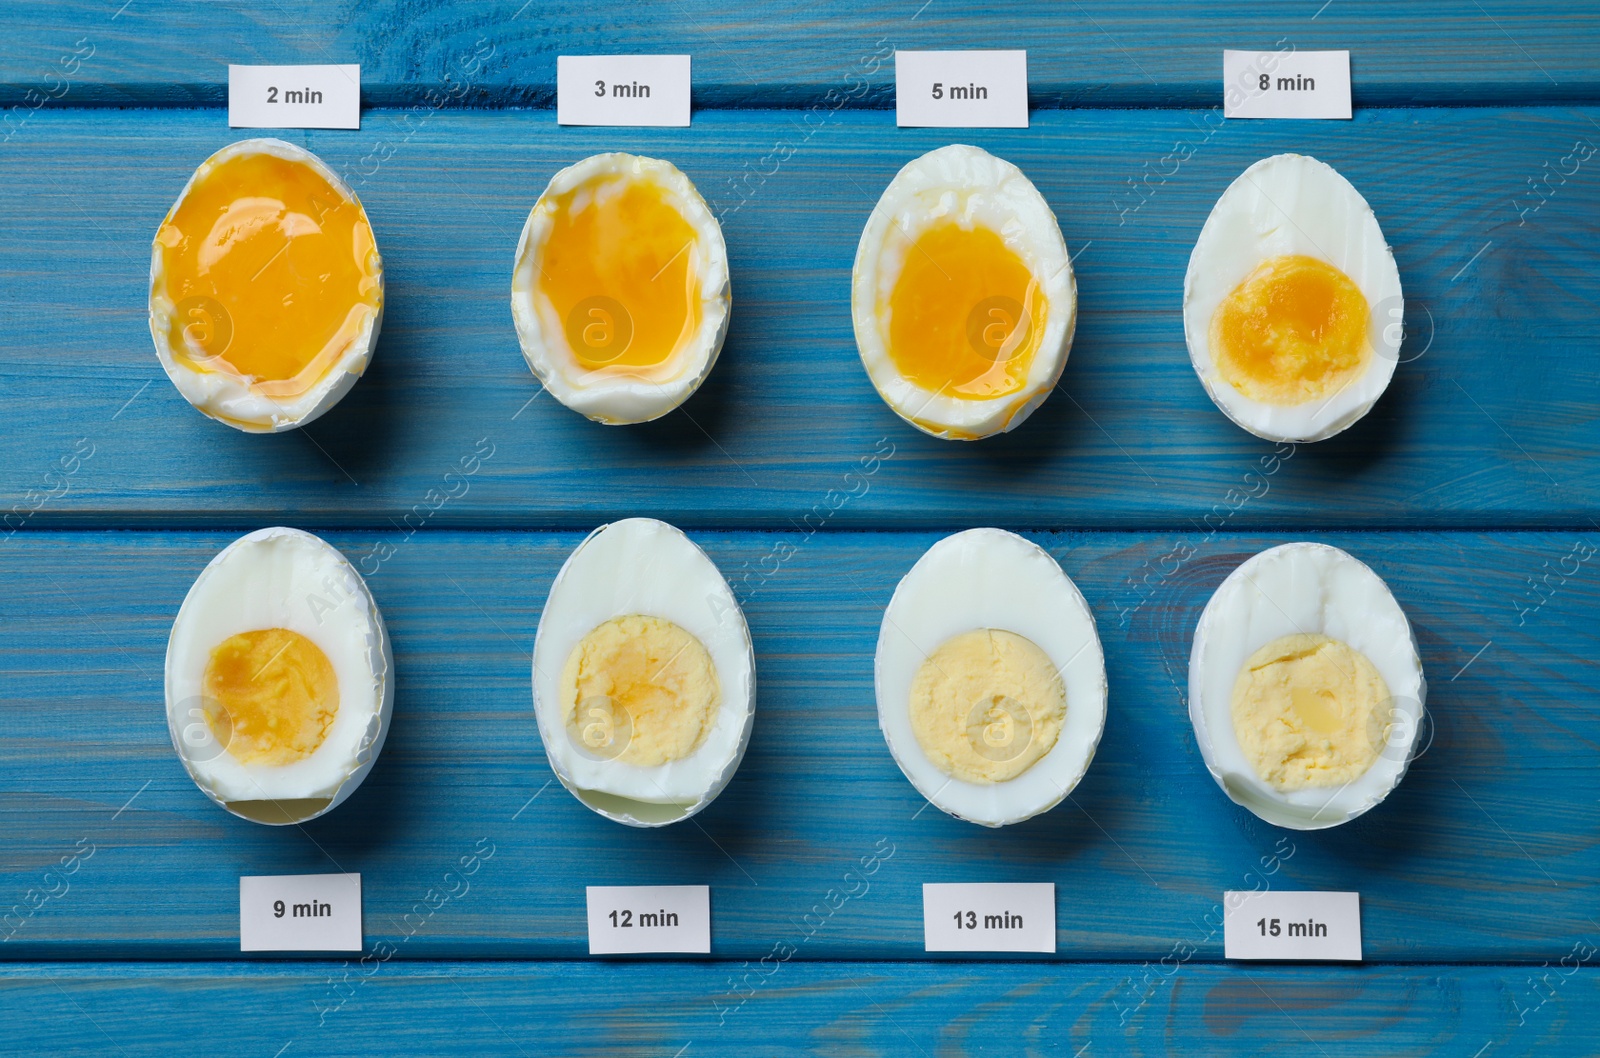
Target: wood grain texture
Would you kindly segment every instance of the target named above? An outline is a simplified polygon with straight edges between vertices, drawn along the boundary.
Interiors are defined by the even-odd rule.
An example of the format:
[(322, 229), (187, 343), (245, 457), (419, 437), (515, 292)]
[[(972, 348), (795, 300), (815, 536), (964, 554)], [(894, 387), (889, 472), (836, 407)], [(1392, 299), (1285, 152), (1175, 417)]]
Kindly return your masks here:
[[(1226, 801), (1199, 761), (1184, 703), (1189, 635), (1211, 591), (1241, 559), (1284, 538), (1258, 535), (1051, 534), (1038, 537), (1082, 588), (1097, 616), (1109, 663), (1109, 723), (1095, 763), (1068, 802), (1029, 822), (992, 832), (929, 809), (893, 764), (876, 725), (871, 665), (882, 611), (898, 579), (938, 534), (826, 532), (804, 542), (775, 574), (742, 580), (784, 536), (766, 533), (694, 534), (743, 594), (757, 652), (759, 709), (749, 752), (730, 787), (697, 819), (655, 832), (627, 829), (594, 815), (553, 784), (530, 708), (529, 652), (548, 585), (578, 534), (427, 531), (413, 537), (339, 532), (329, 539), (360, 563), (384, 540), (395, 550), (368, 580), (392, 633), (398, 676), (394, 728), (372, 776), (338, 811), (298, 830), (242, 823), (206, 801), (184, 774), (167, 737), (160, 679), (169, 624), (192, 580), (228, 534), (23, 532), (0, 546), (6, 739), (0, 742), (0, 805), (9, 824), (0, 851), (1, 907), (59, 883), (44, 873), (83, 841), (95, 850), (4, 946), (11, 958), (235, 958), (238, 875), (354, 870), (363, 873), (368, 943), (391, 942), (409, 957), (582, 958), (584, 884), (712, 884), (715, 956), (752, 961), (787, 943), (804, 959), (922, 959), (920, 884), (927, 881), (1056, 881), (1062, 959), (1159, 960), (1185, 944), (1200, 962), (1221, 958), (1221, 935), (1207, 921), (1227, 888), (1329, 888), (1361, 891), (1369, 961), (1557, 961), (1577, 939), (1596, 935), (1592, 880), (1600, 870), (1600, 730), (1596, 559), (1547, 584), (1536, 608), (1526, 585), (1574, 549), (1571, 534), (1370, 533), (1326, 535), (1384, 575), (1414, 622), (1431, 688), (1428, 747), (1386, 803), (1349, 825), (1313, 835), (1279, 832)], [(490, 852), (465, 892), (439, 903), (445, 875), (484, 843)], [(847, 872), (887, 850), (866, 881)], [(1180, 544), (1196, 550), (1189, 561), (1164, 561)]]
[(1216, 1055), (1278, 1056), (1287, 1050), (1328, 1056), (1472, 1054), (1586, 1054), (1593, 1043), (1592, 1012), (1600, 1002), (1600, 974), (1571, 957), (1566, 967), (1519, 969), (1476, 966), (1321, 968), (1181, 966), (1140, 998), (1140, 967), (1123, 964), (939, 966), (895, 963), (781, 964), (745, 969), (721, 965), (388, 962), (369, 968), (336, 964), (219, 965), (0, 966), (0, 1010), (8, 1014), (7, 1044), (15, 1053), (159, 1055), (216, 1053), (219, 1047), (246, 1054), (389, 1055), (546, 1055), (665, 1058), (677, 1055), (870, 1056)]
[[(213, 111), (41, 113), (0, 154), (7, 298), (0, 305), (0, 498), (33, 513), (30, 526), (252, 526), (267, 521), (388, 529), (394, 525), (578, 528), (644, 510), (693, 527), (787, 529), (852, 485), (845, 475), (885, 443), (895, 450), (866, 493), (832, 511), (829, 527), (962, 527), (976, 520), (1033, 528), (1189, 527), (1211, 517), (1232, 529), (1302, 526), (1587, 528), (1600, 500), (1600, 363), (1591, 353), (1600, 281), (1600, 161), (1564, 162), (1579, 140), (1600, 147), (1600, 108), (1367, 110), (1350, 122), (1235, 122), (1210, 135), (1197, 111), (1060, 111), (1021, 131), (896, 130), (888, 113), (839, 112), (811, 133), (795, 111), (711, 113), (686, 130), (558, 129), (547, 112), (438, 113), (407, 127), (405, 114), (375, 114), (361, 133), (292, 133), (358, 182), (387, 262), (388, 308), (374, 366), (341, 405), (308, 429), (274, 437), (240, 435), (191, 411), (158, 368), (145, 324), (149, 238), (195, 163), (232, 138)], [(926, 439), (896, 418), (873, 392), (855, 352), (848, 306), (849, 273), (861, 227), (879, 192), (904, 161), (953, 138), (974, 141), (1023, 166), (1053, 205), (1076, 259), (1081, 311), (1074, 349), (1058, 391), (1015, 433), (972, 445)], [(1396, 253), (1414, 324), (1395, 383), (1369, 416), (1345, 435), (1298, 450), (1256, 498), (1240, 504), (1239, 491), (1275, 449), (1227, 422), (1205, 395), (1188, 362), (1179, 314), (1183, 276), (1195, 237), (1220, 192), (1253, 160), (1295, 149), (1335, 164), (1370, 200)], [(678, 412), (645, 427), (602, 428), (541, 395), (518, 350), (508, 305), (510, 259), (527, 211), (555, 169), (600, 149), (626, 149), (673, 158), (722, 213), (732, 264), (734, 311), (728, 345), (705, 387)], [(428, 493), (484, 438), (495, 450), (467, 493), (434, 510)], [(95, 449), (65, 491), (39, 503), (42, 476), (81, 440)], [(1526, 182), (1578, 163), (1538, 204)]]
[[(1219, 103), (1222, 49), (1349, 49), (1357, 105), (1506, 104), (1600, 99), (1600, 14), (1587, 5), (1534, 0), (1399, 5), (1378, 0), (1306, 0), (1197, 5), (1168, 0), (1138, 5), (1101, 0), (1045, 5), (1019, 0), (976, 7), (947, 0), (874, 0), (820, 4), (786, 0), (740, 5), (693, 0), (603, 7), (571, 0), (452, 0), (443, 3), (288, 0), (252, 5), (142, 0), (21, 0), (7, 7), (8, 44), (0, 55), (0, 104), (32, 106), (29, 91), (61, 92), (58, 59), (86, 43), (95, 49), (62, 96), (71, 105), (219, 105), (225, 102), (228, 63), (361, 63), (368, 105), (411, 105), (469, 83), (473, 105), (550, 105), (557, 54), (688, 52), (693, 56), (696, 104), (704, 107), (809, 106), (846, 92), (868, 105), (892, 106), (893, 68), (861, 65), (879, 49), (1028, 48), (1033, 106), (1212, 106)], [(487, 49), (491, 53), (467, 78), (461, 66)]]

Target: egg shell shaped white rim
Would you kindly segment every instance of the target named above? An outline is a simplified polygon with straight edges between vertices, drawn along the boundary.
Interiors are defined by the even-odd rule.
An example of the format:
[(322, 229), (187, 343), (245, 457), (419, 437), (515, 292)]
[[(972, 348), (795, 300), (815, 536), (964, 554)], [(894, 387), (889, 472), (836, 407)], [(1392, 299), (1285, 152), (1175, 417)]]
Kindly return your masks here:
[[(384, 272), (374, 230), (374, 252), (377, 257), (378, 306), (344, 352), (311, 389), (290, 401), (278, 401), (252, 392), (231, 377), (218, 373), (196, 372), (178, 363), (166, 337), (167, 325), (176, 306), (167, 292), (159, 242), (152, 241), (149, 305), (149, 326), (157, 355), (169, 379), (188, 403), (210, 418), (245, 433), (280, 433), (308, 424), (332, 409), (352, 388), (368, 366), (379, 335), (386, 302)], [(315, 154), (276, 138), (256, 138), (236, 142), (215, 152), (197, 167), (161, 223), (175, 213), (201, 175), (213, 167), (236, 156), (262, 153), (307, 164), (327, 180), (338, 193), (365, 211), (354, 191)]]
[[(859, 241), (852, 273), (852, 319), (859, 356), (877, 393), (899, 417), (923, 432), (942, 439), (977, 440), (1015, 429), (1043, 403), (1061, 377), (1073, 341), (1077, 313), (1075, 273), (1057, 219), (1045, 199), (1020, 168), (975, 146), (954, 144), (931, 151), (907, 163), (890, 182), (871, 211)], [(1027, 234), (1025, 243), (1008, 237), (1000, 224), (987, 223), (1036, 275), (1047, 276), (1041, 285), (1050, 311), (1026, 384), (1019, 392), (996, 398), (968, 400), (933, 394), (902, 377), (892, 364), (877, 313), (881, 292), (892, 289), (901, 269), (887, 275), (882, 252), (891, 235), (913, 239), (946, 214), (903, 208), (917, 196), (955, 188), (987, 203), (984, 221), (995, 221), (1001, 208)], [(1042, 258), (1031, 242), (1042, 239), (1046, 247)]]
[[(267, 826), (283, 826), (300, 824), (327, 814), (347, 799), (363, 782), (381, 753), (392, 721), (394, 689), (392, 645), (380, 610), (360, 574), (344, 555), (321, 538), (298, 529), (279, 526), (257, 530), (235, 540), (213, 557), (191, 586), (169, 633), (167, 658), (164, 670), (166, 707), (169, 734), (174, 750), (197, 788), (215, 803), (236, 817)], [(301, 817), (278, 820), (262, 820), (240, 813), (207, 787), (184, 751), (181, 730), (182, 718), (177, 715), (178, 702), (174, 700), (173, 642), (177, 631), (183, 624), (184, 610), (202, 587), (209, 571), (221, 565), (231, 553), (254, 542), (280, 536), (285, 535), (313, 542), (339, 560), (347, 572), (351, 585), (359, 588), (360, 596), (373, 623), (377, 641), (370, 655), (373, 671), (381, 687), (381, 700), (376, 716), (376, 731), (369, 729), (360, 748), (357, 767), (349, 773), (325, 806)]]
[[(974, 528), (945, 537), (930, 547), (900, 582), (884, 614), (875, 659), (875, 689), (880, 729), (898, 766), (918, 792), (947, 814), (992, 828), (1017, 823), (1053, 808), (1072, 792), (1087, 771), (1103, 734), (1107, 707), (1107, 683), (1103, 651), (1093, 614), (1080, 590), (1046, 551), (1016, 534), (996, 528)], [(1022, 774), (999, 784), (975, 784), (948, 776), (929, 760), (917, 740), (908, 714), (911, 684), (922, 661), (953, 636), (983, 628), (1011, 631), (1033, 641), (1060, 670), (1066, 690), (1066, 716), (1055, 746)], [(975, 599), (947, 580), (933, 582), (932, 599), (924, 597), (920, 576), (952, 560), (968, 563), (985, 559), (1011, 575), (984, 579), (985, 595)], [(991, 808), (982, 820), (960, 810), (959, 799), (987, 800)], [(1024, 621), (1016, 615), (1031, 608), (1045, 617)]]
[[(747, 749), (755, 715), (756, 681), (754, 652), (746, 619), (725, 579), (707, 554), (676, 527), (653, 518), (629, 518), (598, 527), (569, 555), (552, 584), (536, 633), (531, 674), (536, 720), (550, 766), (564, 787), (587, 807), (606, 818), (634, 827), (660, 827), (689, 817), (709, 806), (731, 780)], [(611, 761), (594, 761), (552, 749), (569, 744), (559, 701), (560, 674), (573, 647), (594, 628), (612, 618), (636, 613), (671, 620), (698, 638), (712, 658), (723, 694), (716, 721), (698, 748), (687, 757), (648, 769)], [(660, 604), (674, 588), (668, 580), (654, 586), (638, 578), (615, 578), (612, 596), (580, 595), (571, 587), (575, 569), (592, 560), (599, 547), (614, 545), (624, 554), (640, 557), (641, 542), (653, 536), (667, 539), (694, 572), (688, 575), (707, 588), (707, 614), (687, 613), (680, 602)], [(608, 769), (620, 767), (650, 773), (670, 785), (681, 786), (685, 796), (647, 802), (601, 789)], [(557, 626), (551, 615), (572, 615)], [(660, 567), (644, 566), (646, 572), (659, 576)], [(681, 812), (666, 811), (667, 805), (677, 805)]]
[[(1214, 781), (1232, 801), (1267, 822), (1286, 829), (1306, 831), (1326, 829), (1355, 819), (1383, 801), (1401, 781), (1414, 757), (1425, 714), (1426, 685), (1413, 628), (1382, 577), (1357, 559), (1337, 547), (1313, 542), (1293, 542), (1262, 551), (1234, 569), (1213, 594), (1199, 620), (1192, 645), (1189, 670), (1189, 714), (1201, 755)], [(1278, 633), (1320, 632), (1362, 651), (1384, 678), (1397, 709), (1411, 728), (1406, 744), (1389, 747), (1364, 774), (1331, 795), (1325, 787), (1281, 793), (1259, 779), (1244, 757), (1231, 722), (1231, 689), (1240, 668), (1252, 653), (1279, 636), (1264, 632), (1230, 637), (1238, 606), (1258, 573), (1275, 565), (1318, 553), (1339, 563), (1360, 580), (1360, 589), (1368, 601), (1383, 613), (1332, 614), (1321, 621), (1306, 620)], [(1291, 601), (1272, 600), (1291, 614), (1308, 602), (1303, 598)], [(1238, 771), (1227, 770), (1224, 754), (1241, 762)], [(1403, 634), (1387, 638), (1382, 631), (1403, 629)], [(1359, 784), (1362, 788), (1346, 798), (1346, 790)]]
[[(1403, 319), (1404, 306), (1397, 266), (1372, 209), (1350, 182), (1331, 166), (1308, 156), (1281, 153), (1255, 162), (1230, 184), (1212, 209), (1193, 248), (1185, 276), (1183, 306), (1184, 331), (1192, 366), (1214, 404), (1235, 424), (1257, 436), (1274, 441), (1309, 442), (1325, 439), (1345, 430), (1366, 415), (1388, 387), (1398, 363), (1399, 349), (1386, 350), (1384, 330)], [(1210, 322), (1219, 303), (1264, 260), (1284, 254), (1304, 254), (1333, 265), (1358, 285), (1373, 311), (1367, 334), (1374, 351), (1367, 370), (1328, 399), (1287, 407), (1259, 402), (1240, 393), (1217, 372), (1209, 345)], [(1242, 201), (1258, 196), (1254, 211), (1234, 208)], [(1352, 204), (1351, 217), (1329, 205), (1340, 201)]]
[[(701, 386), (721, 354), (731, 314), (731, 288), (726, 248), (720, 224), (689, 177), (668, 161), (616, 152), (591, 156), (556, 172), (530, 212), (520, 235), (512, 275), (511, 306), (520, 347), (530, 369), (552, 395), (567, 407), (605, 425), (627, 425), (655, 420), (677, 408)], [(552, 223), (545, 203), (595, 177), (615, 173), (617, 164), (627, 164), (633, 176), (651, 180), (668, 193), (668, 199), (696, 232), (695, 250), (702, 292), (700, 328), (680, 355), (687, 361), (678, 377), (662, 382), (622, 376), (600, 376), (580, 385), (572, 376), (587, 374), (570, 353), (561, 322), (542, 316), (535, 303), (536, 284), (534, 279)]]

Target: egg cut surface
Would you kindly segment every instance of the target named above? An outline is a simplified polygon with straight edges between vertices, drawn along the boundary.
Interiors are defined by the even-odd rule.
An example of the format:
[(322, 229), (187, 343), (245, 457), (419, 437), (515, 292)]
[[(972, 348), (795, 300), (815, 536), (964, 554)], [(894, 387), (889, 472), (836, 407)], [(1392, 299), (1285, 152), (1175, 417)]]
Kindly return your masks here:
[(1301, 541), (1269, 549), (1241, 564), (1212, 595), (1197, 625), (1189, 665), (1189, 710), (1201, 754), (1214, 779), (1230, 798), (1269, 823), (1295, 830), (1323, 829), (1349, 821), (1381, 802), (1400, 781), (1413, 756), (1424, 718), (1425, 681), (1411, 625), (1384, 581), (1367, 566), (1339, 548)]
[(1342, 431), (1365, 415), (1387, 388), (1398, 362), (1404, 309), (1397, 267), (1371, 208), (1353, 186), (1331, 166), (1306, 156), (1285, 153), (1255, 162), (1228, 187), (1211, 211), (1192, 252), (1185, 280), (1183, 310), (1186, 341), (1194, 367), (1213, 402), (1234, 422), (1255, 435), (1275, 441), (1317, 441)]
[(1092, 613), (1078, 589), (1049, 554), (1026, 539), (1001, 529), (978, 528), (951, 535), (935, 543), (901, 580), (885, 612), (877, 647), (875, 677), (879, 724), (894, 760), (919, 793), (951, 816), (992, 827), (1021, 822), (1055, 806), (1072, 791), (1088, 768), (1104, 729), (1107, 690), (1104, 658)]
[(700, 386), (718, 358), (727, 329), (731, 300), (727, 255), (720, 226), (689, 178), (669, 162), (621, 152), (591, 156), (557, 173), (532, 209), (523, 229), (514, 264), (511, 303), (522, 352), (533, 372), (558, 401), (596, 421), (615, 425), (649, 421), (671, 412)]
[(859, 242), (852, 276), (852, 313), (858, 352), (875, 389), (896, 414), (922, 431), (941, 438), (975, 440), (1015, 428), (1041, 404), (1061, 377), (1076, 322), (1076, 285), (1066, 245), (1051, 208), (1019, 168), (976, 147), (952, 144), (912, 160), (897, 173), (873, 208)]
[(677, 528), (655, 519), (631, 518), (599, 527), (572, 552), (554, 581), (535, 638), (532, 681), (537, 723), (550, 765), (564, 786), (582, 803), (604, 817), (632, 826), (651, 827), (677, 822), (704, 809), (730, 781), (747, 747), (754, 716), (755, 679), (753, 649), (745, 620), (731, 589), (709, 557)]
[(353, 191), (312, 153), (277, 139), (252, 139), (222, 148), (198, 167), (158, 229), (152, 248), (149, 320), (157, 354), (170, 380), (193, 406), (212, 418), (246, 432), (277, 432), (309, 423), (333, 407), (364, 372), (376, 342), (384, 304), (382, 263), (368, 218)]
[(210, 561), (191, 587), (173, 624), (164, 668), (167, 716), (172, 741), (193, 781), (210, 798), (242, 819), (278, 825), (302, 822), (331, 810), (359, 786), (383, 747), (393, 706), (392, 652), (382, 617), (362, 578), (340, 552), (316, 536), (295, 529), (276, 527), (255, 531), (233, 542)]

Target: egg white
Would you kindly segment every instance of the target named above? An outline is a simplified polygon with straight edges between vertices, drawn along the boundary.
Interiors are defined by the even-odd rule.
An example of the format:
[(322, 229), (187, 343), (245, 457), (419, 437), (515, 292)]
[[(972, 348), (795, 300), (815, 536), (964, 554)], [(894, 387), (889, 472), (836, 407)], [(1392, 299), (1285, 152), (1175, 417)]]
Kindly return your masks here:
[[(745, 752), (754, 718), (755, 674), (753, 648), (745, 619), (730, 588), (710, 558), (677, 528), (653, 518), (630, 518), (599, 527), (571, 553), (553, 583), (535, 637), (532, 682), (537, 722), (549, 762), (561, 782), (579, 801), (605, 817), (633, 826), (658, 826), (684, 819), (706, 807), (730, 781)], [(560, 695), (560, 677), (570, 653), (591, 630), (614, 617), (636, 614), (672, 621), (697, 638), (711, 656), (722, 696), (712, 727), (689, 756), (645, 768), (615, 759), (597, 759), (574, 744), (566, 727)]]
[[(1093, 615), (1078, 588), (1047, 552), (1016, 534), (993, 528), (976, 528), (945, 537), (930, 547), (900, 582), (884, 614), (876, 653), (875, 682), (880, 727), (896, 763), (920, 794), (951, 816), (993, 827), (1022, 821), (1054, 807), (1072, 791), (1088, 768), (1104, 729), (1107, 691), (1104, 657)], [(909, 708), (912, 683), (925, 659), (953, 636), (983, 628), (1009, 631), (1033, 641), (1059, 669), (1066, 690), (1066, 712), (1059, 736), (1052, 749), (1016, 778), (992, 784), (971, 783), (946, 775), (928, 758), (914, 734)]]
[[(1255, 555), (1233, 571), (1212, 596), (1199, 620), (1192, 647), (1189, 675), (1189, 712), (1201, 753), (1213, 778), (1231, 799), (1271, 824), (1298, 830), (1322, 829), (1349, 821), (1381, 802), (1401, 779), (1410, 762), (1422, 724), (1426, 687), (1417, 646), (1409, 621), (1381, 577), (1347, 552), (1324, 544), (1299, 542), (1281, 545)], [(1232, 719), (1232, 692), (1242, 666), (1255, 651), (1278, 638), (1297, 633), (1319, 633), (1341, 641), (1365, 655), (1385, 681), (1392, 699), (1390, 738), (1376, 762), (1360, 777), (1341, 787), (1280, 791), (1259, 778), (1238, 743)]]
[[(169, 379), (190, 404), (210, 418), (247, 433), (273, 433), (286, 431), (312, 422), (336, 405), (364, 373), (377, 341), (386, 300), (381, 256), (377, 267), (378, 307), (317, 383), (295, 398), (275, 398), (260, 394), (254, 387), (227, 373), (195, 370), (178, 361), (167, 337), (176, 305), (169, 291), (160, 242), (153, 242), (150, 277), (149, 324), (157, 355)], [(265, 154), (308, 165), (323, 177), (341, 197), (361, 208), (356, 193), (312, 152), (273, 137), (238, 141), (214, 153), (196, 169), (166, 217), (174, 215), (193, 186), (219, 164), (240, 155)]]
[[(1371, 208), (1357, 190), (1331, 166), (1306, 156), (1284, 153), (1256, 162), (1230, 184), (1210, 213), (1191, 254), (1185, 280), (1183, 312), (1185, 334), (1192, 364), (1213, 402), (1235, 423), (1255, 435), (1274, 441), (1315, 441), (1337, 434), (1363, 417), (1387, 388), (1397, 366), (1404, 306), (1397, 266)], [(1273, 405), (1244, 396), (1219, 374), (1210, 348), (1210, 325), (1218, 305), (1262, 262), (1281, 255), (1305, 255), (1334, 266), (1352, 280), (1366, 298), (1371, 315), (1367, 336), (1374, 352), (1364, 372), (1331, 396), (1292, 406)]]
[[(1016, 428), (1045, 400), (1059, 379), (1069, 353), (1076, 322), (1076, 283), (1065, 241), (1049, 205), (1021, 169), (976, 147), (952, 144), (915, 158), (898, 172), (875, 205), (860, 238), (852, 275), (852, 315), (859, 354), (875, 389), (896, 414), (924, 432), (940, 438), (977, 439)], [(968, 229), (982, 226), (996, 233), (1040, 281), (1040, 291), (1048, 306), (1046, 324), (1023, 389), (1016, 393), (988, 399), (966, 399), (929, 392), (900, 375), (888, 353), (888, 317), (879, 318), (878, 307), (887, 304), (915, 240), (931, 226), (949, 219)]]
[[(512, 278), (511, 305), (521, 349), (530, 368), (556, 400), (591, 419), (611, 426), (655, 420), (676, 408), (699, 388), (720, 355), (730, 317), (731, 293), (726, 249), (720, 225), (690, 179), (670, 162), (626, 153), (608, 153), (588, 157), (556, 173), (528, 216), (519, 241)], [(567, 341), (564, 321), (536, 281), (554, 223), (554, 201), (598, 176), (617, 175), (655, 185), (695, 232), (692, 254), (701, 290), (700, 328), (674, 357), (671, 377), (650, 378), (622, 366), (591, 371), (579, 364)]]
[[(275, 527), (255, 531), (231, 543), (211, 560), (192, 585), (172, 625), (164, 668), (168, 725), (173, 744), (195, 784), (217, 803), (331, 798), (317, 816), (337, 806), (359, 786), (381, 750), (389, 725), (393, 699), (392, 652), (382, 617), (362, 578), (340, 552), (314, 535), (293, 528)], [(339, 691), (339, 707), (323, 742), (306, 758), (286, 765), (244, 764), (217, 742), (203, 716), (203, 675), (213, 649), (234, 634), (269, 628), (284, 628), (304, 636), (322, 650), (333, 667)]]

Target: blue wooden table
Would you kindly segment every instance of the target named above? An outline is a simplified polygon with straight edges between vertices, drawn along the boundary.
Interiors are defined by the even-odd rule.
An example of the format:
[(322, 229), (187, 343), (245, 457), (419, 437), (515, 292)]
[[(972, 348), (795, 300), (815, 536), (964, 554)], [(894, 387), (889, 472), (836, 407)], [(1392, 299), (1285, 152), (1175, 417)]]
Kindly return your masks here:
[[(999, 4), (979, 16), (948, 1), (619, 5), (560, 3), (201, 4), (23, 0), (0, 14), (0, 508), (11, 515), (0, 539), (0, 907), (40, 904), (0, 929), (0, 1053), (315, 1054), (1149, 1054), (1592, 1053), (1600, 1004), (1600, 557), (1600, 473), (1600, 13), (1590, 6), (1481, 0), (1435, 5), (1336, 0), (1241, 5)], [(385, 258), (389, 306), (373, 367), (334, 413), (286, 436), (241, 436), (193, 412), (160, 373), (145, 326), (149, 238), (195, 164), (226, 142), (226, 63), (361, 62), (366, 110), (361, 131), (289, 133), (357, 184)], [(647, 833), (607, 823), (554, 785), (532, 718), (528, 657), (550, 579), (581, 536), (608, 518), (641, 514), (673, 520), (709, 551), (743, 601), (756, 645), (760, 692), (751, 750), (726, 793), (694, 822)], [(880, 614), (899, 578), (941, 534), (982, 523), (1023, 531), (1055, 555), (1088, 597), (1105, 644), (1111, 696), (1104, 742), (1083, 784), (1045, 817), (993, 832), (930, 811), (896, 768), (876, 727), (871, 664)], [(1240, 560), (1271, 544), (1310, 536), (1342, 546), (1383, 574), (1414, 623), (1431, 689), (1424, 753), (1385, 804), (1348, 826), (1310, 835), (1277, 831), (1227, 801), (1204, 770), (1186, 716), (1188, 638), (1210, 593)], [(265, 829), (227, 816), (194, 789), (167, 741), (161, 673), (169, 625), (195, 574), (234, 535), (272, 523), (317, 530), (363, 566), (392, 633), (398, 676), (394, 729), (371, 778), (340, 810), (301, 828)], [(847, 300), (855, 241), (878, 192), (906, 159), (950, 141), (974, 142), (1022, 166), (1054, 208), (1077, 264), (1081, 322), (1061, 387), (1016, 433), (971, 446), (929, 440), (897, 420), (872, 391), (854, 351)], [(1330, 161), (1369, 199), (1394, 249), (1409, 305), (1404, 363), (1373, 413), (1339, 438), (1287, 451), (1242, 433), (1213, 408), (1188, 364), (1178, 303), (1190, 247), (1219, 192), (1254, 159), (1289, 149)], [(662, 155), (685, 169), (723, 219), (735, 304), (725, 354), (701, 392), (665, 420), (624, 430), (593, 425), (541, 395), (517, 348), (506, 295), (517, 231), (554, 169), (612, 148)], [(1032, 128), (951, 132), (895, 129), (888, 48), (1028, 47)], [(1263, 885), (1361, 892), (1365, 965), (1224, 964), (1217, 915), (1223, 891)], [(369, 951), (363, 960), (240, 957), (237, 938), (240, 874), (361, 872)], [(560, 129), (551, 108), (556, 54), (691, 52), (697, 108), (690, 129)], [(1055, 881), (1060, 954), (1053, 958), (930, 957), (920, 950), (923, 881)], [(1221, 122), (1221, 49), (1350, 48), (1357, 112), (1350, 122)], [(589, 960), (584, 885), (709, 883), (714, 922), (711, 959)], [(443, 872), (474, 851), (483, 857), (469, 888), (439, 901)], [(466, 493), (430, 506), (445, 471), (482, 455)], [(80, 869), (39, 904), (46, 868), (74, 853)], [(869, 454), (885, 455), (863, 494), (843, 477)], [(1246, 473), (1276, 451), (1279, 468), (1242, 503)], [(866, 887), (843, 877), (865, 855), (878, 863)]]

